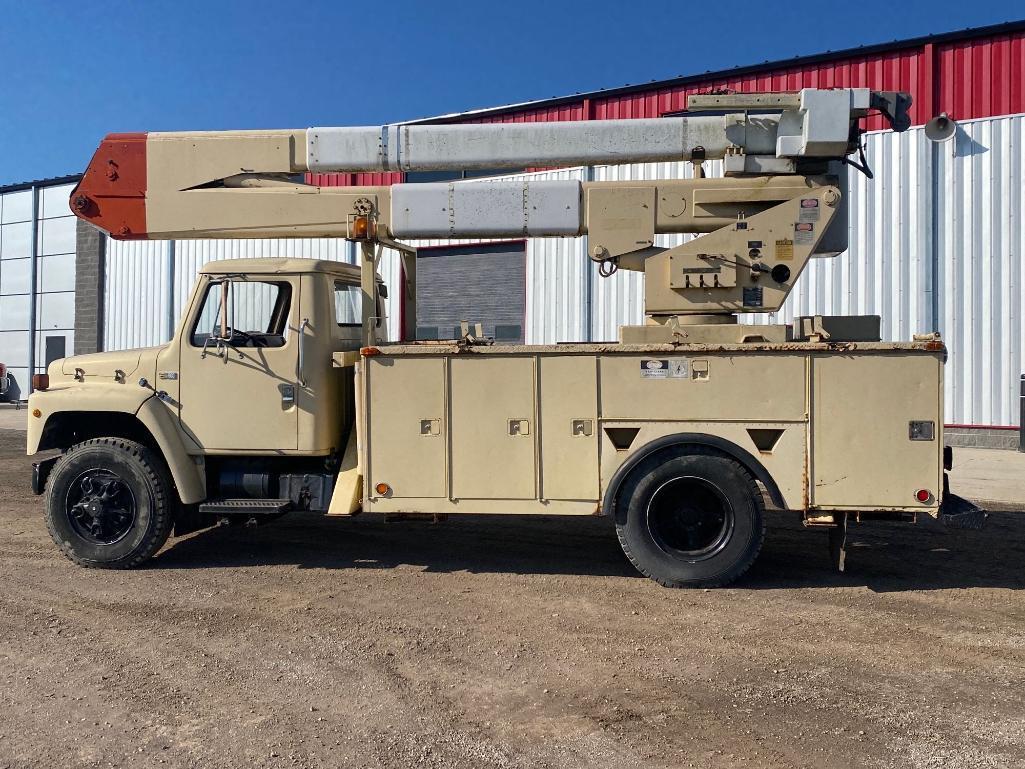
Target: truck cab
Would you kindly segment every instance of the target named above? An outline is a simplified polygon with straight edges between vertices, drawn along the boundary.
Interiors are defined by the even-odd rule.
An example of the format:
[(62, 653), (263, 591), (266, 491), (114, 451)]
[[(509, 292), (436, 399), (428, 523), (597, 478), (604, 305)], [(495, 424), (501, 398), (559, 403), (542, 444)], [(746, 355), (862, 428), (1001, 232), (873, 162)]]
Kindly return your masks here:
[[(46, 492), (66, 553), (80, 545), (84, 555), (72, 555), (87, 565), (131, 565), (140, 554), (163, 543), (173, 524), (179, 534), (212, 522), (215, 516), (246, 516), (301, 507), (326, 510), (333, 482), (356, 418), (353, 367), (334, 364), (334, 356), (358, 356), (364, 316), (359, 268), (339, 262), (285, 258), (213, 261), (202, 268), (171, 341), (159, 347), (75, 356), (53, 362), (29, 402), (28, 453), (58, 448), (64, 454), (55, 474), (56, 457), (37, 463), (33, 483), (36, 493)], [(158, 487), (168, 520), (146, 541), (132, 542), (142, 516), (159, 505), (150, 497)], [(372, 321), (379, 339), (387, 340), (386, 287), (379, 282)], [(151, 472), (139, 472), (123, 463), (145, 465)], [(110, 469), (121, 461), (123, 473)]]

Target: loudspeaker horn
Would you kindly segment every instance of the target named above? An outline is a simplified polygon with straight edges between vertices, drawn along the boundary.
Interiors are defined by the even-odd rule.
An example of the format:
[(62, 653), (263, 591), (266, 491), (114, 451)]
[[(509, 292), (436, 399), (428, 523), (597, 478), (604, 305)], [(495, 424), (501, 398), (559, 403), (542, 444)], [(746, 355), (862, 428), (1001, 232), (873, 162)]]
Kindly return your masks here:
[(924, 129), (926, 138), (931, 141), (938, 143), (947, 141), (955, 135), (957, 127), (957, 123), (944, 112), (927, 122)]

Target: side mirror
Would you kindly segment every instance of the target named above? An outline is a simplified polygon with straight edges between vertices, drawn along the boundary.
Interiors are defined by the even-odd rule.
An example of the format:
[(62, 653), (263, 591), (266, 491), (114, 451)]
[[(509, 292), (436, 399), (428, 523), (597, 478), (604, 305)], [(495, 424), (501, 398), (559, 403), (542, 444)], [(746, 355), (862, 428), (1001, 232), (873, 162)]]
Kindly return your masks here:
[(210, 334), (210, 339), (219, 342), (230, 342), (234, 336), (234, 324), (233, 299), (231, 287), (232, 281), (228, 279), (223, 279), (215, 283), (220, 286), (220, 294), (217, 313), (213, 321), (213, 327)]

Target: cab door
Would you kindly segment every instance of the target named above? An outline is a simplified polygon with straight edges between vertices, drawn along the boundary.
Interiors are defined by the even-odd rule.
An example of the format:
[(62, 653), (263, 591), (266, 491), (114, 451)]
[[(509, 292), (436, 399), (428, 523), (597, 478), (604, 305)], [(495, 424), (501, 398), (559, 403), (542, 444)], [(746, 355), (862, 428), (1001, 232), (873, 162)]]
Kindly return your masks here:
[(300, 332), (298, 317), (300, 286), (299, 276), (274, 276), (248, 278), (241, 276), (208, 279), (181, 334), (179, 371), (179, 416), (182, 427), (202, 448), (211, 451), (286, 451), (298, 448), (297, 366)]

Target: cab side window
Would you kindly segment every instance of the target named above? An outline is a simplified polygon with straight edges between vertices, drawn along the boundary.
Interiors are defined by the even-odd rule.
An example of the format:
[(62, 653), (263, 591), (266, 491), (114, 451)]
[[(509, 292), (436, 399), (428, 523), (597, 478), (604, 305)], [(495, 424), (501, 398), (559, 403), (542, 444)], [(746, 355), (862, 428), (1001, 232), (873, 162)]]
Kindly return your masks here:
[(354, 326), (362, 326), (362, 292), (360, 286), (336, 281), (334, 285), (335, 311), (336, 324), (343, 327)]
[[(337, 325), (341, 328), (361, 328), (363, 319), (363, 297), (361, 285), (335, 281), (334, 286), (335, 316)], [(384, 283), (378, 281), (378, 299), (376, 307), (376, 316), (374, 320), (376, 328), (380, 330), (386, 330), (386, 306), (384, 302), (388, 295), (387, 288)], [(380, 335), (384, 331), (379, 331), (378, 341), (384, 341), (384, 337)]]
[(237, 280), (214, 281), (208, 286), (197, 321), (192, 330), (190, 340), (193, 346), (201, 347), (210, 340), (220, 338), (236, 347), (283, 347), (287, 342), (288, 319), (291, 301), (291, 285), (287, 283)]

